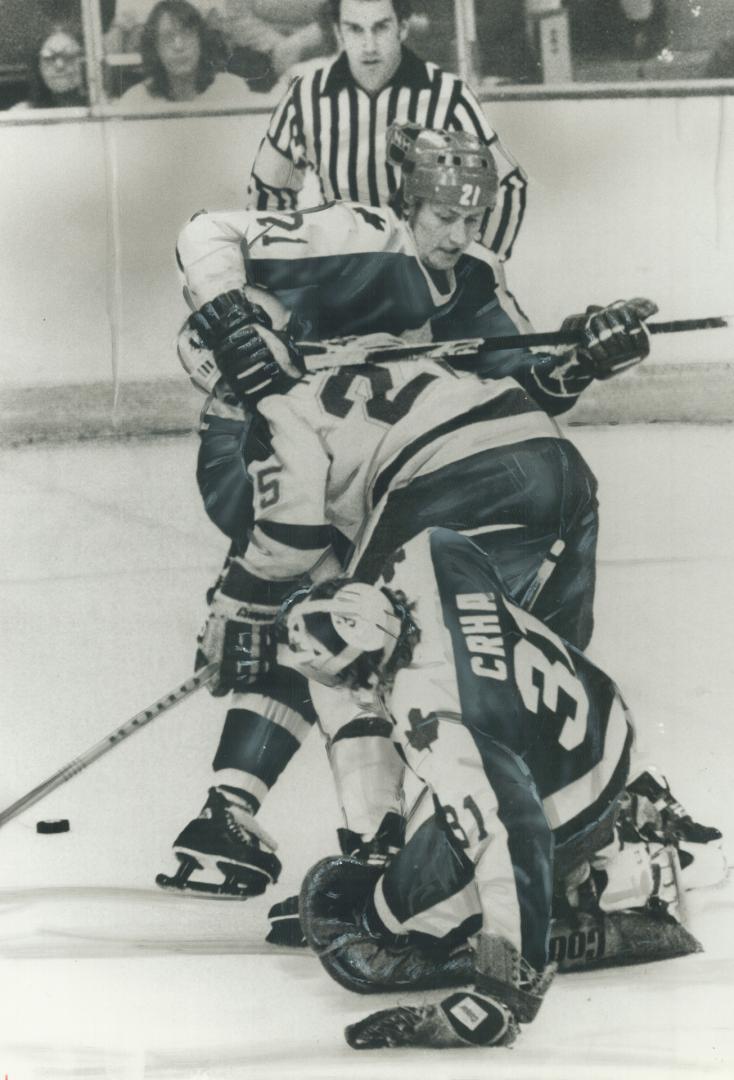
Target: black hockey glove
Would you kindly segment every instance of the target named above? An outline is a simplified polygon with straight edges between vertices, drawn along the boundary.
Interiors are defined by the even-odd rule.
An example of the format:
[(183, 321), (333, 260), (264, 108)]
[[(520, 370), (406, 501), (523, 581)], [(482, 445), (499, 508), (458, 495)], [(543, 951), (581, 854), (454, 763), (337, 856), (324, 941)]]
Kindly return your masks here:
[(239, 402), (253, 410), (262, 398), (271, 394), (284, 393), (298, 380), (305, 371), (303, 354), (294, 341), (284, 332), (249, 324), (234, 330), (218, 348), (214, 349), (214, 358), (227, 383)]
[(272, 324), (270, 317), (262, 307), (249, 301), (242, 290), (231, 290), (220, 294), (210, 301), (204, 304), (189, 317), (188, 324), (192, 330), (197, 331), (206, 347), (211, 350), (219, 348), (231, 333), (244, 326), (255, 324), (271, 328)]
[(585, 340), (576, 348), (576, 359), (583, 372), (597, 379), (604, 380), (620, 373), (640, 362), (650, 353), (649, 333), (643, 322), (658, 311), (656, 303), (644, 298), (637, 298), (629, 301), (618, 301), (605, 307), (590, 305), (584, 314), (571, 315), (562, 322), (561, 330), (583, 330)]
[[(207, 349), (211, 350), (218, 369), (239, 402), (252, 408), (268, 393), (284, 392), (305, 371), (300, 351), (286, 334), (273, 330), (271, 318), (262, 307), (249, 301), (242, 290), (231, 290), (219, 295), (205, 304), (189, 318), (187, 326), (190, 331), (195, 331)], [(258, 329), (265, 332), (264, 337), (258, 333)]]
[(236, 563), (232, 563), (211, 597), (208, 617), (197, 639), (196, 670), (212, 662), (219, 663), (219, 673), (209, 684), (209, 690), (215, 696), (223, 696), (231, 691), (244, 692), (251, 688), (259, 678), (275, 667), (277, 647), (273, 631), (273, 624), (282, 599), (291, 592), (297, 583), (291, 580), (272, 582), (256, 579), (247, 573)]

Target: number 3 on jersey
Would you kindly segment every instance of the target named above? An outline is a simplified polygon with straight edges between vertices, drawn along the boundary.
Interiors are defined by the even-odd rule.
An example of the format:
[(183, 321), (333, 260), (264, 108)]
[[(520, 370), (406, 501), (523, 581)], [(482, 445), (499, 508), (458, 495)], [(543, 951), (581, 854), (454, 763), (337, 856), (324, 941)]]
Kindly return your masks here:
[[(574, 673), (570, 659), (551, 660), (539, 646), (530, 641), (528, 636), (523, 636), (515, 645), (513, 657), (515, 681), (524, 703), (529, 712), (537, 715), (541, 704), (560, 719), (566, 716), (557, 741), (565, 750), (570, 751), (581, 745), (586, 735), (590, 702), (586, 690)], [(541, 622), (520, 608), (507, 604), (507, 608), (524, 634), (546, 639), (554, 645), (554, 651), (568, 656), (562, 642)], [(562, 691), (565, 700), (559, 700)]]

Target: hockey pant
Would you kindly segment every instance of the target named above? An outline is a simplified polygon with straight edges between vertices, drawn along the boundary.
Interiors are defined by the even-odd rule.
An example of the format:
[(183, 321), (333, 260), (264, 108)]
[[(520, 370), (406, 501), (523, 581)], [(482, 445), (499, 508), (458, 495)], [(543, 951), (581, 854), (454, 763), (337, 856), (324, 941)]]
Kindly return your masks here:
[(577, 449), (565, 439), (541, 438), (486, 451), (411, 481), (407, 487), (393, 491), (375, 509), (347, 570), (365, 581), (375, 581), (395, 550), (428, 527), (441, 526), (466, 535), (489, 555), (508, 598), (523, 607), (530, 604), (541, 567), (548, 560), (550, 575), (531, 606), (534, 614), (563, 639), (583, 650), (592, 636), (598, 513), (595, 477)]

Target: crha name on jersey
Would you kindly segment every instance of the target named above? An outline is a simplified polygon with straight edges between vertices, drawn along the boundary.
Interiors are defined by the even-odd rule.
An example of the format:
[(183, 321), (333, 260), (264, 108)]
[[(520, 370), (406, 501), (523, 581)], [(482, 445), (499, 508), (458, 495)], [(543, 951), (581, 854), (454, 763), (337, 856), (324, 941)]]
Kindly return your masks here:
[(457, 594), (456, 605), (459, 612), (471, 612), (471, 614), (459, 614), (459, 624), (465, 639), (468, 651), (472, 654), (470, 663), (472, 672), (481, 677), (503, 680), (507, 678), (506, 655), (494, 593), (474, 593), (470, 594)]

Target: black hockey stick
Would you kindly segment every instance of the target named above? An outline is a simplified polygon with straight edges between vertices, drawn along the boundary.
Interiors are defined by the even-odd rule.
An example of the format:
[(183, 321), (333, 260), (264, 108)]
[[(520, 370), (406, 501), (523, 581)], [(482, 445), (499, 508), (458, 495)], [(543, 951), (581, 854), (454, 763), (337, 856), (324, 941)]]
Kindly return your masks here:
[[(480, 351), (493, 351), (538, 346), (580, 345), (583, 341), (583, 330), (557, 330), (534, 333), (438, 342), (404, 343), (399, 341), (370, 345), (369, 341), (358, 337), (339, 339), (332, 342), (299, 344), (306, 361), (307, 370), (336, 366), (353, 366), (365, 363), (391, 361), (434, 354), (443, 358), (474, 354)], [(734, 326), (734, 315), (645, 323), (650, 334), (663, 334), (722, 328)]]
[(0, 827), (26, 809), (40, 801), (48, 794), (75, 776), (92, 763), (161, 714), (165, 712), (208, 683), (218, 671), (218, 664), (209, 664), (201, 669), (193, 676), (126, 721), (122, 725), (19, 799), (0, 813)]

